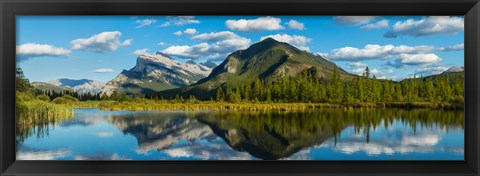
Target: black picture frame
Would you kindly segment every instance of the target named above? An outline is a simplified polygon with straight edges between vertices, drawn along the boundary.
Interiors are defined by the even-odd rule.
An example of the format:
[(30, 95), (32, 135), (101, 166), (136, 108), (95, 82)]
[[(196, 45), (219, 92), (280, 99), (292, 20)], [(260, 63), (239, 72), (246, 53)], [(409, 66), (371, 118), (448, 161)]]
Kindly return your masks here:
[[(480, 163), (480, 137), (478, 128), (480, 128), (479, 114), (480, 54), (480, 4), (478, 0), (228, 0), (110, 0), (0, 0), (0, 37), (1, 41), (0, 54), (0, 171), (1, 175), (140, 175), (393, 175), (457, 175), (470, 176), (479, 175)], [(465, 161), (302, 161), (15, 161), (15, 154), (15, 71), (15, 15), (465, 15), (465, 21)]]

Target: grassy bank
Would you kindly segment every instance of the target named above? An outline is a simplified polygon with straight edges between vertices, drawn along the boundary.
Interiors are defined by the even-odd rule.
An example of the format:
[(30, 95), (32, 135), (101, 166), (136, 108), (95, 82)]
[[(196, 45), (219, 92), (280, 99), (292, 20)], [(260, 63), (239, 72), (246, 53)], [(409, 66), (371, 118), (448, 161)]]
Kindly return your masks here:
[(417, 108), (440, 109), (463, 109), (463, 104), (447, 103), (419, 102), (411, 102), (407, 103), (403, 102), (379, 103), (320, 103), (289, 103), (257, 102), (259, 103), (251, 102), (230, 103), (228, 102), (202, 101), (188, 102), (183, 102), (163, 100), (154, 100), (139, 99), (131, 101), (101, 101), (79, 102), (75, 104), (75, 108), (98, 108), (102, 110), (112, 110), (110, 111), (123, 110), (139, 111), (146, 110), (170, 110), (195, 111), (204, 110), (221, 111), (225, 110), (242, 111), (263, 111), (276, 110), (285, 111), (322, 108), (403, 108), (408, 109)]
[(40, 100), (34, 99), (35, 100), (23, 101), (18, 101), (16, 104), (16, 115), (18, 124), (30, 124), (47, 123), (56, 121), (60, 121), (66, 118), (73, 117), (73, 110), (74, 106), (67, 104), (57, 104)]

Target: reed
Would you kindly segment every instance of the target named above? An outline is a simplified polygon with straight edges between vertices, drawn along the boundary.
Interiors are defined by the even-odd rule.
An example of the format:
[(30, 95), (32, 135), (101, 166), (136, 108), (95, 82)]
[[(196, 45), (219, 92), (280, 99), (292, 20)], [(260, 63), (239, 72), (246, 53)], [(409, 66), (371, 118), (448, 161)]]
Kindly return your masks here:
[(73, 106), (68, 104), (56, 104), (46, 101), (39, 100), (35, 98), (34, 100), (24, 101), (17, 101), (16, 106), (16, 121), (18, 125), (24, 125), (33, 124), (46, 123), (58, 121), (61, 121), (65, 119), (73, 117)]
[(402, 102), (384, 103), (340, 103), (336, 104), (332, 103), (284, 103), (262, 102), (247, 102), (233, 103), (225, 102), (207, 101), (185, 102), (162, 100), (156, 100), (138, 99), (131, 101), (124, 101), (120, 102), (116, 101), (103, 101), (96, 103), (92, 102), (89, 104), (93, 106), (96, 104), (98, 109), (111, 111), (124, 110), (138, 111), (151, 110), (161, 110), (172, 111), (176, 110), (189, 111), (199, 111), (203, 110), (218, 111), (223, 111), (227, 110), (232, 111), (269, 111), (273, 110), (286, 111), (290, 111), (310, 109), (329, 108), (400, 108), (409, 109), (414, 108), (437, 109), (463, 109), (463, 104), (443, 103), (419, 102), (412, 102), (406, 103)]

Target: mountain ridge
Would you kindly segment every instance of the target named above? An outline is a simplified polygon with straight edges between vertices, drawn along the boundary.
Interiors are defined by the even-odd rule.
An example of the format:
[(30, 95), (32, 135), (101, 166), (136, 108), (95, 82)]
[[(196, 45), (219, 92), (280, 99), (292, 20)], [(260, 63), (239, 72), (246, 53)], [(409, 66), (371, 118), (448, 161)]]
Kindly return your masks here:
[(204, 77), (208, 76), (211, 71), (211, 68), (196, 63), (192, 61), (187, 62), (183, 64), (177, 61), (171, 57), (158, 51), (155, 55), (147, 54), (138, 55), (136, 64), (131, 70), (123, 70), (119, 75), (108, 82), (102, 92), (102, 94), (110, 95), (114, 92), (123, 93), (130, 95), (151, 93), (163, 90), (187, 86), (192, 84)]
[(277, 41), (271, 38), (267, 38), (252, 45), (246, 49), (236, 51), (227, 56), (225, 60), (219, 65), (213, 69), (210, 75), (189, 86), (182, 88), (162, 91), (158, 93), (164, 97), (179, 95), (186, 97), (189, 95), (193, 95), (198, 98), (203, 99), (211, 97), (219, 86), (236, 88), (241, 81), (247, 84), (252, 83), (257, 77), (267, 82), (276, 80), (286, 76), (294, 77), (305, 71), (310, 71), (320, 78), (328, 79), (332, 74), (334, 69), (337, 69), (343, 79), (351, 79), (356, 76), (349, 73), (339, 67), (334, 63), (321, 56), (316, 55), (299, 49), (287, 43)]

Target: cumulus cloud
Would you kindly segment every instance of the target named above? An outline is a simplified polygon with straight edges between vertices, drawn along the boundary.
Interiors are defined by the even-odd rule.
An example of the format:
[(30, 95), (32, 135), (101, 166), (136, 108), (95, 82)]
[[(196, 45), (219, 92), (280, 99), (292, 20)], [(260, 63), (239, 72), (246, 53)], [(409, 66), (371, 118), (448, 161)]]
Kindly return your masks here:
[(361, 62), (350, 62), (346, 65), (350, 68), (353, 68), (351, 67), (356, 68), (362, 67), (364, 68), (368, 66), (369, 65)]
[(300, 30), (304, 30), (305, 29), (304, 24), (299, 22), (295, 20), (290, 20), (288, 23), (289, 28)]
[(157, 22), (157, 20), (153, 19), (145, 19), (141, 20), (139, 19), (134, 22), (138, 24), (140, 24), (135, 28), (140, 28), (142, 27), (149, 26)]
[(391, 38), (395, 38), (400, 35), (417, 36), (415, 37), (422, 36), (426, 36), (438, 34), (454, 34), (464, 30), (464, 17), (436, 16), (431, 16), (429, 17), (425, 17), (419, 20), (409, 19), (405, 21), (400, 21), (395, 23), (392, 30), (384, 34), (384, 37)]
[(149, 50), (148, 48), (142, 48), (144, 49), (139, 49), (134, 51), (132, 54), (136, 55), (140, 55), (147, 54)]
[(461, 44), (445, 47), (437, 47), (425, 45), (414, 46), (398, 45), (399, 46), (391, 45), (385, 45), (367, 44), (363, 48), (347, 47), (339, 48), (331, 50), (329, 53), (320, 53), (324, 56), (332, 60), (347, 61), (351, 61), (347, 65), (349, 69), (355, 68), (355, 65), (361, 65), (360, 61), (367, 60), (385, 60), (387, 66), (398, 68), (403, 68), (409, 66), (416, 66), (432, 64), (438, 63), (443, 60), (437, 55), (433, 52), (443, 51), (444, 52), (446, 51), (461, 50), (464, 46)]
[(299, 35), (295, 35), (281, 34), (276, 34), (274, 35), (262, 36), (260, 40), (263, 40), (267, 38), (272, 38), (278, 41), (288, 43), (302, 50), (309, 51), (309, 47), (307, 47), (307, 44), (313, 40), (304, 36)]
[(367, 24), (377, 18), (377, 16), (337, 16), (333, 18), (336, 22), (338, 25), (347, 26), (357, 26)]
[(389, 21), (385, 19), (383, 19), (375, 23), (365, 25), (360, 28), (366, 30), (380, 29), (387, 28), (389, 25)]
[(239, 36), (232, 32), (228, 31), (223, 31), (221, 32), (216, 32), (200, 34), (192, 37), (192, 39), (201, 41), (203, 42), (198, 44), (192, 45), (177, 45), (171, 46), (161, 51), (161, 52), (169, 55), (174, 56), (191, 59), (195, 59), (208, 58), (214, 60), (222, 59), (226, 57), (226, 55), (234, 51), (242, 49), (246, 49), (250, 44), (251, 40), (250, 39)]
[(434, 54), (430, 53), (431, 54), (400, 54), (400, 59), (402, 64), (411, 65), (418, 65), (430, 63), (435, 63), (441, 61), (441, 58)]
[(164, 46), (162, 45), (166, 45), (166, 43), (164, 42), (160, 42), (156, 45)]
[(455, 51), (464, 50), (464, 44), (462, 43), (463, 44), (459, 44), (451, 46), (444, 47), (439, 49), (439, 50), (444, 51)]
[(352, 62), (364, 60), (383, 60), (396, 59), (396, 60), (388, 62), (387, 65), (398, 68), (404, 67), (410, 65), (420, 65), (432, 63), (439, 63), (442, 59), (432, 52), (439, 51), (448, 51), (457, 49), (458, 50), (462, 48), (461, 45), (455, 46), (436, 48), (438, 47), (423, 45), (415, 46), (397, 45), (399, 46), (389, 45), (379, 45), (369, 44), (362, 48), (346, 47), (334, 49), (328, 53), (323, 53), (324, 56), (328, 58), (333, 60), (350, 61)]
[(434, 66), (424, 67), (423, 67), (419, 69), (415, 70), (415, 74), (420, 75), (427, 76), (437, 74), (439, 74), (447, 70), (448, 70), (448, 68), (442, 65), (432, 65)]
[(266, 31), (281, 30), (285, 28), (281, 25), (281, 20), (282, 19), (269, 16), (265, 17), (260, 17), (256, 19), (250, 20), (243, 19), (237, 20), (228, 20), (224, 23), (228, 28), (232, 30), (236, 30), (244, 32), (251, 32)]
[(199, 24), (200, 22), (200, 21), (195, 19), (195, 16), (180, 16), (176, 17), (168, 17), (169, 21), (165, 22), (159, 26), (164, 27), (170, 26), (173, 25), (171, 24), (180, 26), (190, 24)]
[(394, 61), (387, 62), (387, 65), (392, 67), (399, 68), (403, 68), (409, 66), (429, 65), (437, 63), (441, 61), (442, 59), (438, 56), (436, 54), (430, 53), (428, 54), (401, 54), (399, 55), (399, 59), (395, 59)]
[(188, 35), (193, 35), (197, 33), (197, 30), (193, 28), (188, 28), (183, 31), (178, 31), (173, 34), (179, 36), (181, 35), (185, 35), (183, 34)]
[(111, 73), (115, 72), (113, 69), (109, 68), (102, 68), (94, 70), (91, 72), (98, 73)]
[(240, 38), (238, 35), (230, 31), (220, 31), (222, 32), (217, 32), (205, 33), (194, 36), (192, 39), (205, 41), (208, 42), (215, 42), (223, 40), (238, 38)]
[(27, 58), (38, 57), (46, 56), (57, 57), (66, 57), (70, 54), (70, 50), (62, 48), (60, 48), (50, 45), (44, 44), (30, 43), (26, 43), (16, 47), (16, 54), (18, 58), (21, 61), (29, 59)]
[(115, 51), (120, 47), (131, 45), (132, 41), (132, 39), (128, 39), (122, 42), (120, 40), (122, 33), (118, 31), (107, 31), (109, 32), (104, 32), (97, 34), (94, 35), (89, 38), (82, 38), (71, 41), (72, 47), (72, 49), (77, 50), (84, 50), (91, 51), (99, 53), (102, 53), (108, 51)]
[(19, 160), (56, 160), (60, 158), (64, 158), (65, 157), (71, 153), (68, 149), (55, 149), (53, 150), (40, 150), (22, 151), (18, 151), (17, 154), (16, 159)]

